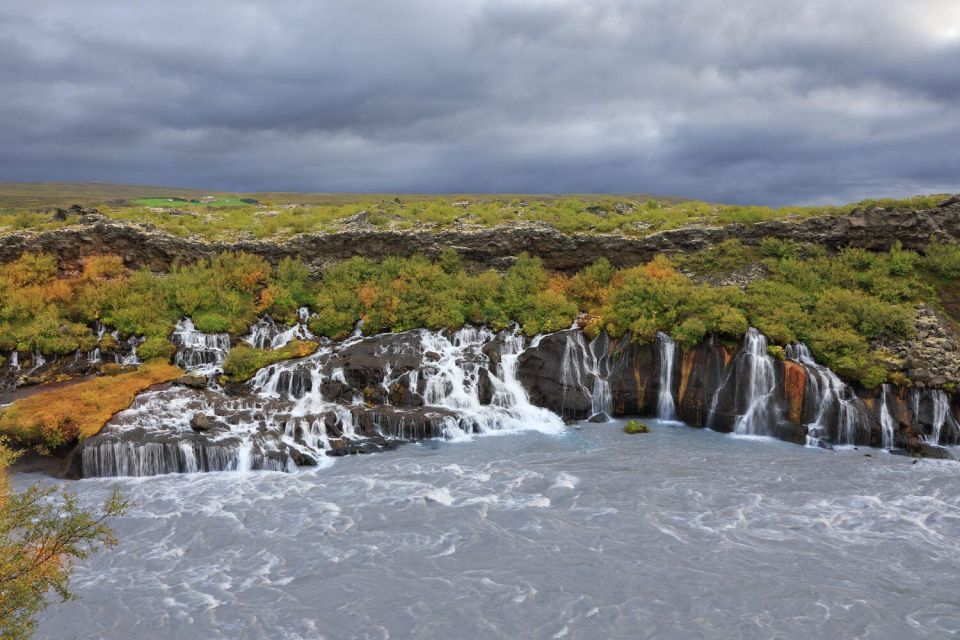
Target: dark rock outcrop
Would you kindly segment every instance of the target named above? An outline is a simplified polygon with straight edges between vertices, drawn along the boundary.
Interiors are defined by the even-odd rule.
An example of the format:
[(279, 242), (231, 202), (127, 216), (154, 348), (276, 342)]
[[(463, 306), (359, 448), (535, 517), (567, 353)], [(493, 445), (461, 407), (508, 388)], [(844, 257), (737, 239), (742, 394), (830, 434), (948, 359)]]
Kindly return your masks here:
[(191, 262), (201, 257), (228, 250), (239, 250), (257, 254), (274, 263), (288, 256), (299, 256), (317, 272), (326, 264), (358, 255), (377, 256), (422, 254), (434, 258), (450, 247), (457, 249), (467, 262), (497, 268), (506, 266), (523, 251), (542, 258), (547, 269), (573, 271), (604, 256), (618, 267), (644, 263), (660, 252), (693, 252), (734, 237), (747, 244), (757, 244), (765, 238), (784, 238), (820, 244), (830, 250), (853, 246), (876, 250), (888, 249), (897, 240), (910, 249), (922, 249), (934, 238), (960, 240), (960, 203), (950, 200), (939, 208), (918, 211), (878, 207), (860, 209), (844, 216), (826, 215), (801, 219), (787, 218), (753, 224), (732, 224), (720, 227), (693, 226), (659, 232), (641, 238), (611, 234), (565, 234), (546, 224), (523, 224), (471, 230), (443, 230), (436, 232), (365, 229), (300, 234), (280, 244), (266, 241), (210, 242), (178, 237), (146, 224), (110, 220), (98, 214), (81, 215), (77, 224), (54, 230), (14, 232), (0, 237), (0, 263), (13, 261), (26, 250), (54, 253), (63, 266), (73, 266), (85, 255), (109, 252), (120, 255), (128, 266), (164, 271), (177, 262)]

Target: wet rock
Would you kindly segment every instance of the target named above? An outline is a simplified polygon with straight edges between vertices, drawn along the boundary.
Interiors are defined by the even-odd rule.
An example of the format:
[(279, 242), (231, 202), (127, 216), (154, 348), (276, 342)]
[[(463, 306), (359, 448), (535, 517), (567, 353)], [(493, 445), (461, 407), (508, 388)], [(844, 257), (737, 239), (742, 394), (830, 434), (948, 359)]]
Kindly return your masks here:
[(946, 448), (926, 443), (920, 443), (915, 450), (916, 454), (923, 458), (946, 459), (950, 459), (951, 456)]
[(594, 423), (605, 423), (610, 421), (611, 419), (609, 415), (601, 411), (589, 417), (589, 422)]
[(937, 459), (952, 459), (948, 450), (943, 447), (926, 443), (920, 442), (905, 448), (892, 449), (888, 452), (893, 455)]
[(197, 413), (192, 416), (190, 422), (191, 429), (195, 432), (202, 433), (213, 431), (229, 431), (229, 425), (221, 421), (213, 419), (206, 415)]
[(547, 408), (563, 417), (582, 419), (588, 417), (591, 410), (591, 399), (588, 390), (592, 388), (593, 383), (592, 376), (577, 385), (565, 384), (563, 365), (568, 336), (573, 330), (568, 330), (545, 336), (535, 348), (529, 348), (519, 356), (517, 377), (525, 388), (533, 404)]
[(287, 450), (287, 454), (294, 463), (299, 467), (316, 466), (317, 462), (316, 458), (293, 447), (289, 447)]
[(501, 363), (501, 353), (503, 346), (503, 340), (501, 336), (498, 337), (484, 345), (481, 350), (481, 351), (488, 359), (492, 364), (497, 365)]
[[(771, 435), (779, 439), (798, 444), (805, 444), (807, 435), (807, 429), (806, 425), (785, 421), (779, 421), (771, 430)], [(828, 442), (824, 448), (833, 448)]]
[(204, 376), (188, 374), (174, 380), (174, 384), (195, 389), (202, 389), (208, 387), (208, 379)]

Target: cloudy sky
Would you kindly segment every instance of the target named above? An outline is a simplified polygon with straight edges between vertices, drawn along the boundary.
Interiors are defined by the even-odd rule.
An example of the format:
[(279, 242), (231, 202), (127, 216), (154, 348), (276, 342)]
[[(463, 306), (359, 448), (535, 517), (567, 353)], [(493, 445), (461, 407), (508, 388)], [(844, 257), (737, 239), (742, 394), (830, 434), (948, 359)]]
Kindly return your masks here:
[(0, 5), (0, 181), (89, 180), (239, 190), (458, 192), (656, 192), (724, 201), (773, 204), (848, 201), (865, 197), (960, 191), (960, 2), (952, 0), (420, 0), (263, 1), (5, 0)]

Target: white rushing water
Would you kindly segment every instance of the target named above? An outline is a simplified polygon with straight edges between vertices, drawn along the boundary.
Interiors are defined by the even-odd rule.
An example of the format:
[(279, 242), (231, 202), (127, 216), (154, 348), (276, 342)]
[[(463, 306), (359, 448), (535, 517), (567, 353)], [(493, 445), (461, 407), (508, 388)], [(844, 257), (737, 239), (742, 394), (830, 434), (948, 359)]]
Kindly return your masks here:
[(595, 421), (609, 420), (613, 413), (613, 401), (609, 378), (621, 364), (611, 352), (610, 338), (604, 332), (588, 343), (582, 332), (576, 329), (567, 334), (561, 369), (562, 375), (561, 383), (564, 389), (580, 389), (590, 398), (591, 406), (588, 418)]
[(174, 364), (187, 370), (200, 374), (211, 374), (216, 372), (230, 350), (230, 336), (226, 333), (204, 333), (197, 330), (190, 318), (184, 318), (177, 323), (171, 336), (173, 343), (179, 347), (174, 358)]
[(828, 428), (830, 424), (835, 424), (836, 428), (833, 436), (834, 444), (858, 444), (861, 429), (869, 430), (870, 417), (867, 407), (848, 385), (841, 380), (833, 371), (815, 361), (808, 347), (803, 343), (787, 346), (786, 357), (803, 365), (807, 373), (807, 383), (816, 402), (817, 411), (813, 420), (807, 424), (809, 445), (815, 445), (829, 437)]
[(769, 435), (771, 427), (778, 418), (773, 395), (776, 388), (776, 380), (773, 361), (767, 350), (767, 340), (759, 331), (751, 327), (744, 336), (743, 347), (725, 373), (713, 396), (709, 409), (707, 425), (714, 426), (721, 397), (725, 394), (728, 385), (735, 385), (733, 409), (735, 416), (732, 432), (742, 435)]
[(890, 449), (894, 448), (895, 430), (895, 422), (890, 412), (888, 404), (890, 402), (889, 397), (889, 385), (885, 383), (882, 387), (882, 394), (880, 400), (881, 405), (880, 412), (880, 418), (882, 438), (882, 447), (886, 449)]
[[(329, 467), (297, 473), (217, 474), (86, 480), (70, 485), (88, 508), (99, 506), (116, 484), (134, 506), (113, 523), (120, 545), (81, 562), (71, 585), (78, 599), (52, 605), (42, 614), (36, 640), (72, 638), (178, 640), (185, 638), (301, 640), (323, 638), (549, 638), (767, 640), (771, 638), (825, 640), (841, 638), (941, 640), (960, 632), (960, 477), (954, 462), (863, 455), (864, 450), (823, 451), (776, 441), (752, 441), (650, 420), (652, 434), (624, 435), (622, 421), (569, 429), (560, 437), (525, 431), (508, 438), (481, 438), (466, 446), (436, 440), (408, 445), (386, 455), (354, 456)], [(19, 489), (33, 481), (55, 482), (33, 476), (14, 476)]]
[(307, 325), (310, 317), (309, 310), (305, 307), (298, 309), (298, 323), (288, 327), (278, 324), (270, 316), (265, 316), (252, 326), (249, 335), (242, 339), (252, 346), (263, 349), (270, 348), (276, 349), (286, 345), (293, 340), (311, 340), (315, 338)]
[[(394, 336), (352, 337), (340, 343), (326, 343), (311, 357), (279, 363), (259, 370), (250, 382), (248, 394), (228, 395), (215, 386), (202, 390), (174, 387), (141, 394), (130, 408), (117, 415), (94, 442), (85, 445), (82, 454), (84, 476), (137, 475), (201, 471), (294, 470), (301, 464), (327, 464), (325, 454), (334, 446), (362, 445), (371, 435), (392, 441), (438, 437), (457, 441), (481, 435), (532, 430), (558, 434), (564, 427), (559, 415), (532, 405), (516, 377), (517, 361), (526, 344), (518, 329), (497, 334), (486, 329), (467, 327), (451, 334), (422, 330)], [(190, 372), (213, 375), (229, 351), (229, 335), (199, 333), (188, 319), (179, 323), (173, 337), (179, 347), (174, 360)], [(377, 388), (350, 388), (345, 373), (345, 365), (362, 377), (361, 385), (371, 377), (378, 379)], [(364, 394), (376, 394), (383, 406), (368, 408)], [(496, 351), (498, 364), (492, 362), (483, 350)], [(369, 363), (356, 370), (356, 361)], [(196, 416), (205, 420), (198, 429)], [(390, 399), (398, 395), (398, 407)]]
[(657, 417), (662, 420), (676, 420), (676, 407), (673, 396), (673, 373), (675, 354), (675, 344), (674, 339), (660, 331), (657, 335), (659, 346), (659, 388), (657, 410)]
[(931, 444), (943, 444), (944, 427), (948, 427), (955, 431), (958, 425), (950, 413), (950, 402), (946, 391), (939, 390), (930, 390), (927, 395), (931, 404), (931, 434), (925, 438)]

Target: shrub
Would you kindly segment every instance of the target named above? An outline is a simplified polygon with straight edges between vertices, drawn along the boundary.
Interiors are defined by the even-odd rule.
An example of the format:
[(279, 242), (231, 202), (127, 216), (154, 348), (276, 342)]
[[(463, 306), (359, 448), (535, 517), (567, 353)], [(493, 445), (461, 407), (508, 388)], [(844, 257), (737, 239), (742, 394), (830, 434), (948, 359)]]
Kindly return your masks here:
[(624, 427), (624, 432), (628, 434), (634, 434), (649, 433), (650, 429), (648, 425), (637, 420), (629, 420)]
[(227, 332), (231, 326), (231, 320), (217, 313), (209, 312), (196, 314), (192, 318), (195, 328), (199, 331), (206, 333), (220, 333)]
[(164, 337), (158, 336), (149, 336), (137, 349), (138, 356), (142, 360), (149, 360), (159, 358), (168, 360), (173, 356), (176, 351), (176, 346)]
[(933, 243), (926, 248), (925, 255), (923, 262), (926, 267), (934, 273), (942, 277), (952, 279), (956, 279), (960, 278), (960, 245), (955, 244), (937, 243)]
[(761, 256), (780, 259), (785, 258), (797, 258), (800, 254), (800, 245), (793, 240), (768, 237), (762, 240), (759, 246), (759, 252)]

